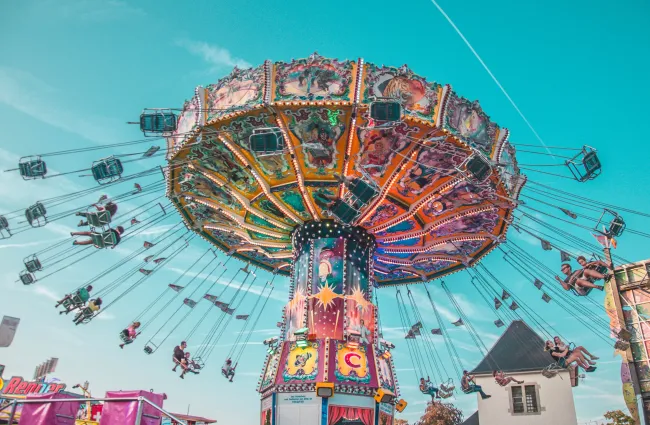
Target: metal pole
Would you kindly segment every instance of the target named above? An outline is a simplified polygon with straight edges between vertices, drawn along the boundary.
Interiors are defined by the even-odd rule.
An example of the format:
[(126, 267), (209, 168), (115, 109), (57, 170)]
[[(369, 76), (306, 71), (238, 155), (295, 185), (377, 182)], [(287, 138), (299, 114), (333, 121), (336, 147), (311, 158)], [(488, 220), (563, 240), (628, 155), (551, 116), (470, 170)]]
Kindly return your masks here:
[(186, 422), (176, 417), (167, 411), (163, 409), (149, 400), (143, 397), (143, 401), (151, 406), (161, 413), (177, 422), (177, 423), (182, 424), (186, 424)]
[(137, 410), (135, 424), (133, 425), (140, 425), (141, 423), (142, 414), (143, 408), (143, 397), (139, 397), (138, 400), (138, 405)]
[[(625, 360), (628, 364), (637, 403), (637, 407), (639, 412), (639, 418), (640, 424), (650, 425), (645, 410), (638, 377), (631, 350), (629, 347), (625, 352)], [(609, 282), (612, 290), (613, 297), (620, 329), (625, 329), (625, 323), (621, 301), (621, 297), (615, 272), (615, 267), (611, 255), (611, 249), (606, 247), (603, 249), (606, 261), (612, 271), (613, 275)]]
[(17, 402), (15, 399), (13, 402), (12, 400), (12, 405), (8, 423), (9, 425), (13, 425), (14, 421), (15, 414), (17, 406)]

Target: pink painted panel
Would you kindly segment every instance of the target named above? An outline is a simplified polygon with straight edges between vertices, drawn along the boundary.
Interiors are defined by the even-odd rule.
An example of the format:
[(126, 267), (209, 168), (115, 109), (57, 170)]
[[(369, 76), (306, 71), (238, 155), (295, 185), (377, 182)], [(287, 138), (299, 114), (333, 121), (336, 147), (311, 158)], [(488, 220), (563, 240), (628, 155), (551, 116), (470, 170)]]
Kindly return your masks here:
[[(22, 410), (19, 423), (21, 425), (74, 425), (77, 412), (79, 408), (79, 402), (55, 402), (51, 403), (36, 403), (24, 404)], [(75, 398), (73, 396), (57, 393), (49, 393), (47, 394), (31, 395), (27, 396), (26, 400), (40, 400), (63, 399)]]
[[(100, 421), (100, 425), (131, 425), (135, 424), (137, 416), (138, 405), (137, 401), (109, 401), (105, 402)], [(164, 394), (158, 394), (145, 391), (116, 391), (116, 392), (106, 392), (106, 398), (130, 398), (143, 397), (162, 408), (164, 398)], [(162, 421), (162, 414), (156, 409), (145, 402), (143, 402), (141, 425), (160, 425)]]

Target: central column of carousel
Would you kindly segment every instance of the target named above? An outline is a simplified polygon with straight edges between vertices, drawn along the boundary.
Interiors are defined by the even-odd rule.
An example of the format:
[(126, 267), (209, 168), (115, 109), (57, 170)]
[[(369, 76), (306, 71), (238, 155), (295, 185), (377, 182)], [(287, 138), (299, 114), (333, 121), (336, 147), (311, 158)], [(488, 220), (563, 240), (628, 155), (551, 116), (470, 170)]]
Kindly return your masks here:
[[(261, 425), (392, 425), (395, 406), (389, 403), (377, 403), (375, 394), (397, 394), (398, 390), (388, 344), (380, 338), (377, 322), (377, 310), (372, 300), (374, 278), (372, 260), (375, 248), (375, 238), (360, 227), (343, 226), (334, 221), (327, 220), (318, 222), (308, 222), (296, 228), (293, 234), (293, 261), (289, 302), (284, 308), (283, 321), (279, 323), (280, 336), (266, 341), (269, 351), (258, 389), (262, 396), (261, 407)], [(320, 397), (318, 393), (328, 395), (333, 385), (333, 394), (329, 397)]]

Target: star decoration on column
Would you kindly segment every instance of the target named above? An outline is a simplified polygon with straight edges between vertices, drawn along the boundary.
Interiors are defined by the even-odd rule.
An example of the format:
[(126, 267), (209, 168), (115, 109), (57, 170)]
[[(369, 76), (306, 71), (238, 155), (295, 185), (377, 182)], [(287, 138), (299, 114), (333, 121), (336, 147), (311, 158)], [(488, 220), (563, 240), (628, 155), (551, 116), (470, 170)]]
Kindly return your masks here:
[(324, 310), (327, 310), (330, 305), (334, 305), (334, 299), (341, 297), (334, 292), (333, 288), (327, 281), (323, 284), (319, 285), (319, 290), (318, 294), (312, 296), (318, 300), (318, 305), (323, 307)]
[(367, 309), (370, 304), (365, 298), (363, 291), (361, 290), (359, 286), (357, 286), (352, 290), (352, 294), (348, 296), (348, 299), (354, 300), (357, 304), (357, 308), (362, 312), (363, 312)]

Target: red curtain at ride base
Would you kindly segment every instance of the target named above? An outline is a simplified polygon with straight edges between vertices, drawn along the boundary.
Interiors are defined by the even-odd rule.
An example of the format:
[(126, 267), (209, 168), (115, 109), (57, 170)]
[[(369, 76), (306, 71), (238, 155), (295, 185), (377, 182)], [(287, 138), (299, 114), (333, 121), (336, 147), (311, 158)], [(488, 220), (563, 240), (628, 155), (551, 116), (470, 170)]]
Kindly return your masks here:
[(342, 419), (361, 421), (365, 425), (374, 425), (373, 416), (373, 410), (371, 409), (354, 407), (330, 406), (328, 418), (328, 425), (334, 425)]

